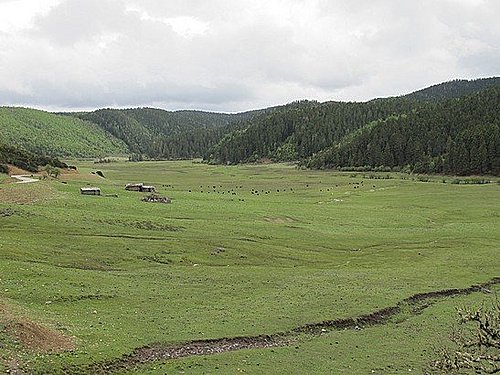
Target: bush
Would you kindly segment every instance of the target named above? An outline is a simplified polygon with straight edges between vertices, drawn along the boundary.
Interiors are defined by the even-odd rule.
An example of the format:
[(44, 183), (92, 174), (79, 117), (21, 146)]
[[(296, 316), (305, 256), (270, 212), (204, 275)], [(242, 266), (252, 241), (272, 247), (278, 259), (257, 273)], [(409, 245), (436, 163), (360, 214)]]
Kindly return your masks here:
[(0, 173), (7, 174), (9, 173), (9, 169), (7, 165), (5, 164), (0, 164)]
[(462, 373), (463, 371), (479, 373), (495, 373), (500, 371), (500, 304), (497, 299), (489, 306), (483, 306), (478, 309), (458, 309), (458, 326), (451, 335), (451, 345), (440, 350), (440, 358), (431, 363), (425, 373)]
[(60, 174), (60, 169), (57, 168), (50, 165), (47, 165), (45, 169), (46, 172), (48, 176), (55, 178), (59, 178), (58, 177)]

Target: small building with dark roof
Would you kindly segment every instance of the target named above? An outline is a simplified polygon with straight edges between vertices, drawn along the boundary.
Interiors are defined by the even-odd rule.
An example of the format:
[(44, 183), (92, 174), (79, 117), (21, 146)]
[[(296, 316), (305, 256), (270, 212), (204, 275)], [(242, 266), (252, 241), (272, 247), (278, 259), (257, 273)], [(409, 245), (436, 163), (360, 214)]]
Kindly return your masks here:
[(101, 195), (101, 191), (100, 188), (96, 187), (83, 187), (85, 188), (80, 188), (80, 193), (83, 195)]

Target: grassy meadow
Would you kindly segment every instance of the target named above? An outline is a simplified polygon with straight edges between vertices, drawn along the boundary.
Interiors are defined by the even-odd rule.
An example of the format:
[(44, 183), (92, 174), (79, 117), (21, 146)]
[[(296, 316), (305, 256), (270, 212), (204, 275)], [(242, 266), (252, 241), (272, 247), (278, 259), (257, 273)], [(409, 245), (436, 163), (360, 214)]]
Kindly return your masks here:
[[(119, 357), (150, 343), (174, 343), (199, 339), (266, 334), (289, 330), (308, 323), (365, 314), (392, 305), (413, 294), (451, 288), (463, 288), (500, 276), (499, 246), (500, 184), (494, 183), (479, 185), (451, 184), (452, 178), (431, 177), (427, 183), (408, 176), (367, 173), (342, 173), (302, 170), (283, 164), (231, 166), (211, 166), (190, 161), (95, 164), (91, 162), (75, 161), (80, 173), (63, 174), (56, 180), (45, 180), (31, 184), (12, 184), (0, 176), (0, 328), (2, 324), (2, 304), (10, 315), (20, 316), (74, 338), (75, 349), (52, 354), (23, 347), (18, 341), (0, 329), (0, 369), (7, 370), (14, 359), (27, 372), (44, 374), (83, 371), (85, 365)], [(148, 364), (136, 370), (147, 374), (180, 373), (379, 373), (418, 373), (435, 356), (434, 349), (446, 341), (455, 318), (455, 307), (491, 301), (493, 294), (477, 294), (440, 300), (420, 314), (391, 324), (355, 330), (335, 331), (313, 338), (303, 337), (291, 346), (238, 351)], [(123, 186), (131, 181), (156, 185), (159, 194), (172, 197), (172, 204), (141, 202), (142, 193), (125, 191)], [(99, 186), (104, 196), (81, 196), (79, 187)], [(91, 173), (100, 170), (106, 179)]]

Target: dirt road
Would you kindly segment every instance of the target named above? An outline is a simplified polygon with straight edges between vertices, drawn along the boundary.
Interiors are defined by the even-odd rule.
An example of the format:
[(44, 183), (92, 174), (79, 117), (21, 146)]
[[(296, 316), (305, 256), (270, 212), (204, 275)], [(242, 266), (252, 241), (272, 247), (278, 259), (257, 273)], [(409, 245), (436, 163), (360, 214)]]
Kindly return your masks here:
[(37, 182), (40, 180), (38, 179), (32, 178), (31, 176), (25, 175), (11, 175), (11, 177), (18, 180), (16, 183), (30, 183)]

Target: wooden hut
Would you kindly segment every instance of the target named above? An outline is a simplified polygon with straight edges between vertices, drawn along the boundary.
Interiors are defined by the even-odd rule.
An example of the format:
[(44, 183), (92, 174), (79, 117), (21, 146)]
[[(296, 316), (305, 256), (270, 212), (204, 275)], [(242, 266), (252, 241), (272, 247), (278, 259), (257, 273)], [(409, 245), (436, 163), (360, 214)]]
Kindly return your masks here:
[(101, 191), (100, 188), (96, 187), (83, 187), (85, 188), (80, 188), (80, 193), (83, 195), (101, 195)]
[(126, 191), (127, 190), (132, 191), (141, 191), (143, 184), (141, 183), (130, 183), (125, 186)]
[(130, 183), (125, 186), (125, 189), (130, 191), (149, 192), (155, 192), (155, 187), (151, 185), (145, 185), (142, 183)]

